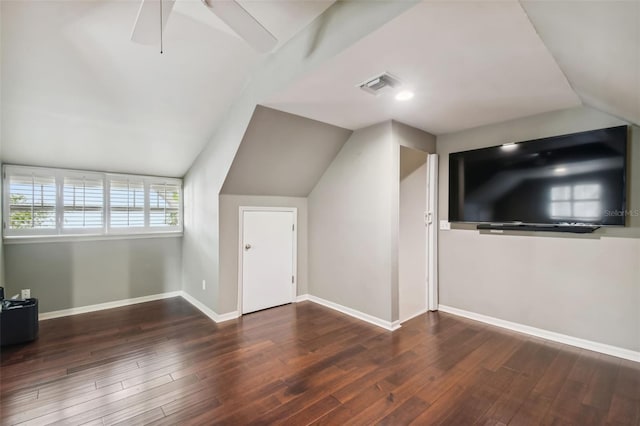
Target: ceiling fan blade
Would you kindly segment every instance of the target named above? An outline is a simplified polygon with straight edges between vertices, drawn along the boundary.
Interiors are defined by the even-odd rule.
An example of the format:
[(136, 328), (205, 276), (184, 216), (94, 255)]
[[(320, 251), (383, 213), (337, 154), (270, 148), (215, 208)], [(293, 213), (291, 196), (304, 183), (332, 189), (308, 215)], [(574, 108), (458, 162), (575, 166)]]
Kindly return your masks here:
[(166, 24), (175, 3), (175, 0), (142, 0), (134, 26), (131, 35), (131, 40), (137, 43), (146, 44), (155, 44), (160, 42), (160, 2), (162, 1), (162, 31), (164, 31)]
[(202, 0), (205, 5), (250, 45), (257, 51), (262, 53), (270, 51), (276, 46), (278, 40), (247, 11), (239, 3), (234, 0)]

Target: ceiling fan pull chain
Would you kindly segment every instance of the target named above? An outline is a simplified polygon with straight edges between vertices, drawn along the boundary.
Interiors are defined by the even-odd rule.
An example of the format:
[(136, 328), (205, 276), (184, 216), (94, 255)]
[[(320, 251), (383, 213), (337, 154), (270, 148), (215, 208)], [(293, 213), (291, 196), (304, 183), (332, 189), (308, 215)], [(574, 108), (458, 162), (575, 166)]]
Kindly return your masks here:
[(163, 4), (163, 0), (159, 0), (160, 4), (160, 53), (163, 54)]

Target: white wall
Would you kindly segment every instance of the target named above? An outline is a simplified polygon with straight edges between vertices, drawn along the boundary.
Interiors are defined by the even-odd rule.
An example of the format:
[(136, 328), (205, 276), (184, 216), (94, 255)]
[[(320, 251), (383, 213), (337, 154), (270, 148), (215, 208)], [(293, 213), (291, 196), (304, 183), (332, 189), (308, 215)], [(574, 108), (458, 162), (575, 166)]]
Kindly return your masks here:
[[(631, 217), (627, 228), (600, 230), (591, 235), (529, 233), (481, 234), (470, 226), (455, 225), (452, 231), (440, 231), (439, 266), (440, 303), (457, 308), (576, 337), (638, 351), (640, 347), (640, 217)], [(437, 137), (437, 150), (440, 155), (439, 187), (440, 218), (448, 218), (448, 153), (556, 135), (626, 124), (619, 119), (586, 107), (580, 107), (478, 128)], [(630, 163), (628, 208), (640, 212), (640, 128), (634, 127)]]
[[(219, 253), (218, 218), (218, 196), (255, 108), (257, 104), (265, 101), (268, 96), (285, 86), (295, 78), (307, 72), (414, 5), (416, 1), (396, 1), (374, 2), (345, 1), (335, 3), (311, 24), (273, 54), (267, 56), (243, 92), (237, 99), (205, 148), (195, 161), (184, 179), (185, 205), (185, 229), (183, 243), (183, 290), (218, 313), (224, 313), (218, 306)], [(201, 285), (202, 278), (208, 282), (207, 290), (203, 291)]]
[(394, 155), (391, 121), (355, 131), (318, 182), (308, 198), (309, 220), (309, 293), (387, 321), (392, 321), (392, 237), (394, 228), (392, 209), (393, 189), (398, 186), (399, 179), (394, 173), (397, 167)]
[(219, 199), (220, 213), (220, 225), (219, 230), (220, 246), (219, 250), (220, 254), (219, 306), (222, 312), (229, 312), (237, 309), (238, 301), (238, 262), (239, 226), (239, 206), (264, 207), (296, 207), (298, 212), (297, 223), (297, 295), (308, 293), (307, 280), (308, 259), (307, 216), (307, 199), (300, 197), (247, 196), (237, 195), (220, 195)]
[(425, 221), (427, 180), (426, 165), (427, 153), (407, 148), (400, 147), (400, 196), (399, 239), (399, 319), (403, 321), (426, 309), (426, 275), (427, 271), (426, 254), (426, 232)]
[(30, 288), (32, 296), (39, 299), (39, 309), (41, 313), (180, 290), (182, 237), (167, 237), (165, 238), (149, 238), (67, 242), (5, 244), (7, 298), (24, 288)]

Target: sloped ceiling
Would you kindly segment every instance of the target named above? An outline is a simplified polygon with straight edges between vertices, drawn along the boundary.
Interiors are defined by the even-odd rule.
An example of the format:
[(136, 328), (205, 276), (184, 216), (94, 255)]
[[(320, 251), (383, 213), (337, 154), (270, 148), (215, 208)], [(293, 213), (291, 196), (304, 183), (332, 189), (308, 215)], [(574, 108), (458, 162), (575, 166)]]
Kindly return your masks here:
[[(160, 55), (157, 48), (130, 43), (129, 36), (138, 8), (138, 1), (78, 0), (18, 1), (1, 1), (1, 84), (0, 154), (4, 162), (25, 164), (173, 176), (183, 176), (262, 59), (197, 0), (178, 0), (165, 32), (165, 55)], [(548, 1), (526, 0), (444, 2), (425, 0), (263, 103), (270, 107), (352, 129), (391, 118), (436, 134), (574, 106), (581, 102), (639, 125), (640, 121), (640, 1)], [(283, 43), (325, 10), (334, 1), (272, 0), (239, 0)], [(393, 93), (374, 97), (355, 88), (356, 84), (384, 70), (397, 74), (417, 95), (411, 102), (399, 103), (393, 100)]]
[[(2, 161), (10, 163), (171, 176), (183, 176), (211, 136), (217, 125), (247, 81), (253, 69), (263, 57), (258, 55), (197, 0), (178, 0), (164, 32), (165, 54), (159, 55), (159, 46), (136, 45), (129, 39), (140, 1), (97, 0), (75, 1), (2, 1), (1, 5), (2, 151)], [(242, 0), (243, 5), (284, 42), (323, 11), (333, 1), (299, 2), (271, 0), (256, 2)]]
[(221, 191), (224, 194), (284, 196), (306, 197), (353, 132), (349, 130), (264, 107), (257, 106)]
[[(351, 129), (356, 129), (389, 119), (394, 119), (434, 134), (448, 133), (483, 125), (580, 105), (581, 100), (572, 89), (564, 74), (538, 35), (521, 6), (515, 1), (424, 1), (411, 8), (312, 72), (302, 77), (265, 102), (267, 106)], [(396, 89), (376, 97), (359, 89), (356, 85), (386, 70), (398, 77), (416, 94), (411, 101), (399, 102), (394, 99)]]
[(568, 78), (573, 88), (581, 98), (585, 104), (636, 124), (640, 125), (640, 1), (535, 1), (521, 2), (538, 33)]

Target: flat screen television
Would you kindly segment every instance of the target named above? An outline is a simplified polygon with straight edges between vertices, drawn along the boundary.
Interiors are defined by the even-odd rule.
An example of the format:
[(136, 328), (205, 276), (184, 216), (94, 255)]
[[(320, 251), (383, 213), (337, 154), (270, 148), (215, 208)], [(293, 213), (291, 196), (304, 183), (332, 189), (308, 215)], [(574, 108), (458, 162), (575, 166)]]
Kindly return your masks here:
[(515, 223), (548, 225), (553, 224), (615, 226), (625, 226), (627, 145), (628, 133), (627, 126), (614, 127), (516, 143), (449, 154), (449, 222), (462, 222), (501, 224)]

